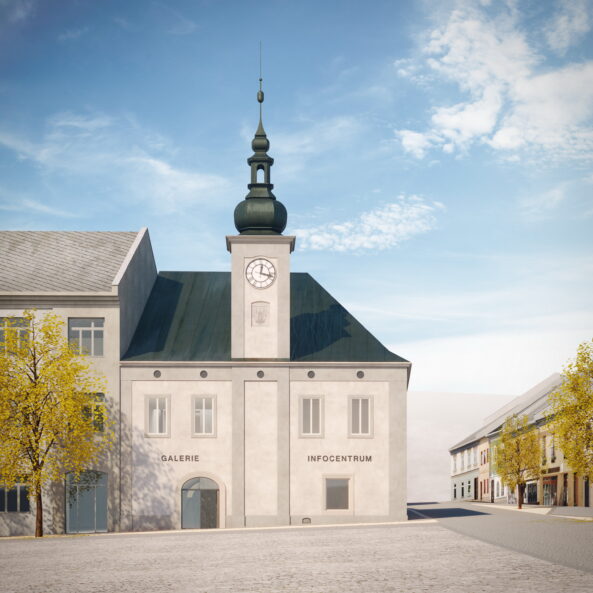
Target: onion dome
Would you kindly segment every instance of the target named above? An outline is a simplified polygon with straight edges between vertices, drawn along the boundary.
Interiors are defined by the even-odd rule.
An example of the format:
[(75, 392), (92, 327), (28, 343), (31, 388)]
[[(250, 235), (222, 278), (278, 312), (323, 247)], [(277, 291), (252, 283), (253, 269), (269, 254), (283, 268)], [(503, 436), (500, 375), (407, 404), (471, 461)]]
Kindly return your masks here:
[(253, 155), (246, 160), (251, 169), (251, 181), (248, 185), (249, 192), (243, 201), (236, 206), (234, 213), (234, 219), (235, 225), (240, 234), (246, 235), (271, 234), (281, 234), (287, 224), (287, 211), (283, 204), (277, 200), (272, 191), (273, 185), (270, 181), (270, 169), (275, 160), (267, 154), (270, 144), (262, 124), (262, 106), (264, 95), (261, 89), (262, 80), (260, 77), (260, 89), (257, 94), (257, 99), (260, 104), (260, 115), (259, 124), (252, 142)]

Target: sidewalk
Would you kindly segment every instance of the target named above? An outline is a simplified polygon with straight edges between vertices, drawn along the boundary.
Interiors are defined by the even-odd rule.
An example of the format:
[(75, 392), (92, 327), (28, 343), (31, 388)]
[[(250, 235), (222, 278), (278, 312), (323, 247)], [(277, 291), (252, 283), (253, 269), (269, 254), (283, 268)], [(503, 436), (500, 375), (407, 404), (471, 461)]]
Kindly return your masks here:
[(575, 519), (593, 520), (593, 507), (550, 506), (524, 504), (521, 510), (516, 505), (498, 503), (476, 502), (471, 502), (472, 505), (476, 506), (494, 508), (512, 511), (518, 511), (546, 515), (570, 518)]
[(569, 517), (574, 518), (585, 518), (593, 521), (593, 507), (581, 507), (557, 506), (551, 508), (550, 515), (559, 516)]

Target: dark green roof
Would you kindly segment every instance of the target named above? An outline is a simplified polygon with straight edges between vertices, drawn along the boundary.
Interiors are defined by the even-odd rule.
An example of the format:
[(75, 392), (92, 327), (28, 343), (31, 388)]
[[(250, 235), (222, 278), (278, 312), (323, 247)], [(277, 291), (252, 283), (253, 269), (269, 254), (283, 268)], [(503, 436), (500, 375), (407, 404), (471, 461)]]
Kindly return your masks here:
[[(230, 272), (162, 272), (158, 276), (124, 360), (131, 361), (230, 361), (231, 327), (231, 301)], [(341, 305), (307, 273), (291, 273), (291, 361), (332, 362), (408, 362), (387, 349), (373, 336)]]

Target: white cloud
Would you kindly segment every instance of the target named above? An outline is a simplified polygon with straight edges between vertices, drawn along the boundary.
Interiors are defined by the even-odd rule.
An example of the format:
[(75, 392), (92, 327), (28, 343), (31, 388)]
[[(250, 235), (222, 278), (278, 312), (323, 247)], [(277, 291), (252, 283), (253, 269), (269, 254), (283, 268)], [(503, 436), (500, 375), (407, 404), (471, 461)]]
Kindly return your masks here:
[(62, 218), (78, 218), (80, 214), (51, 207), (34, 200), (24, 198), (15, 200), (13, 199), (5, 203), (0, 201), (0, 210), (7, 211), (15, 211), (35, 213), (39, 213)]
[[(348, 116), (336, 116), (325, 120), (320, 120), (313, 122), (306, 120), (299, 122), (295, 125), (296, 131), (287, 132), (275, 131), (271, 142), (270, 153), (282, 160), (282, 168), (276, 172), (276, 178), (288, 179), (297, 175), (309, 164), (311, 158), (317, 155), (330, 153), (352, 146), (354, 140), (363, 130), (362, 124), (357, 118)], [(253, 137), (253, 129), (244, 127), (241, 134), (250, 141)]]
[(307, 122), (296, 131), (289, 133), (278, 132), (274, 134), (274, 145), (277, 152), (287, 156), (310, 155), (319, 154), (351, 140), (361, 129), (361, 125), (355, 118), (347, 116), (338, 116), (333, 118), (312, 123)]
[(40, 160), (40, 156), (41, 148), (32, 142), (15, 134), (1, 130), (0, 131), (0, 144), (13, 151), (16, 152), (20, 159), (25, 159)]
[(395, 132), (400, 139), (405, 150), (418, 158), (423, 158), (425, 155), (428, 149), (432, 148), (434, 144), (429, 135), (409, 130), (399, 130)]
[(51, 127), (58, 128), (76, 128), (80, 130), (85, 130), (92, 131), (112, 126), (114, 123), (114, 119), (104, 114), (77, 114), (70, 112), (62, 112), (56, 114), (49, 118), (48, 122)]
[(119, 16), (116, 16), (112, 18), (116, 25), (117, 25), (124, 30), (129, 31), (133, 31), (136, 27), (132, 23), (123, 17)]
[(531, 220), (538, 220), (547, 218), (553, 214), (554, 210), (564, 202), (568, 196), (568, 185), (563, 183), (541, 193), (522, 198), (519, 203), (520, 209), (524, 217)]
[(559, 53), (564, 54), (569, 47), (579, 42), (582, 38), (591, 29), (591, 17), (590, 13), (591, 5), (588, 0), (560, 0), (558, 3), (557, 11), (554, 18), (548, 25), (545, 32), (546, 39), (550, 47)]
[(127, 158), (127, 162), (137, 169), (138, 177), (143, 177), (145, 184), (150, 186), (154, 195), (158, 197), (156, 204), (158, 210), (170, 212), (179, 210), (186, 204), (199, 201), (202, 197), (209, 198), (215, 193), (221, 193), (227, 186), (227, 181), (222, 177), (214, 175), (181, 170), (162, 160), (147, 156), (135, 156)]
[[(435, 105), (427, 130), (402, 130), (398, 133), (403, 149), (418, 158), (423, 158), (429, 150), (438, 148), (446, 152), (464, 151), (476, 144), (486, 144), (498, 152), (517, 155), (521, 149), (527, 157), (537, 152), (556, 158), (591, 159), (593, 153), (593, 62), (549, 64), (535, 48), (538, 39), (528, 38), (519, 5), (501, 3), (484, 8), (478, 2), (458, 2), (445, 24), (432, 30), (423, 48), (423, 58), (420, 63), (446, 81), (455, 83), (463, 99), (452, 105)], [(564, 3), (546, 33), (548, 41), (560, 48), (589, 30), (587, 7), (581, 1), (574, 4)], [(419, 68), (406, 63), (399, 75), (410, 77)]]
[(47, 175), (67, 173), (70, 179), (83, 177), (89, 184), (97, 177), (109, 179), (115, 190), (109, 191), (112, 196), (125, 196), (125, 199), (147, 203), (154, 211), (172, 213), (189, 204), (205, 203), (213, 204), (212, 196), (221, 196), (229, 183), (224, 177), (190, 170), (176, 166), (171, 161), (171, 155), (175, 152), (163, 138), (142, 129), (133, 119), (112, 117), (101, 113), (83, 114), (65, 112), (54, 115), (48, 119), (45, 133), (39, 141), (33, 142), (19, 135), (0, 130), (0, 144), (15, 152), (21, 159), (33, 161)]
[(165, 4), (159, 3), (154, 3), (159, 9), (165, 23), (169, 22), (166, 29), (167, 34), (182, 36), (192, 34), (197, 28), (197, 24), (193, 21), (185, 16), (180, 12)]
[(443, 208), (442, 204), (435, 202), (429, 203), (419, 196), (401, 196), (390, 203), (361, 214), (354, 220), (295, 230), (294, 233), (298, 236), (300, 247), (304, 249), (338, 251), (382, 250), (390, 248), (416, 235), (433, 229), (436, 225), (436, 211)]
[(89, 31), (89, 27), (83, 27), (77, 29), (67, 30), (62, 33), (58, 35), (57, 39), (61, 42), (72, 41), (77, 39), (85, 35)]
[(4, 13), (6, 20), (10, 23), (20, 23), (25, 21), (31, 17), (34, 13), (36, 6), (35, 0), (0, 0), (0, 13)]

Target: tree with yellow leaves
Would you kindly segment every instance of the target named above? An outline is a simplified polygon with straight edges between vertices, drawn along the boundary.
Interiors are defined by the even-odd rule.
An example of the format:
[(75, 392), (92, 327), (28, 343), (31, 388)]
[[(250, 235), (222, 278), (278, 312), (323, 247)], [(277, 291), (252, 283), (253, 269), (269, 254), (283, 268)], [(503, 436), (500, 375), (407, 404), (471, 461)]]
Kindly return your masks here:
[(537, 429), (529, 424), (527, 415), (520, 416), (514, 415), (507, 418), (503, 424), (500, 436), (495, 445), (494, 466), (503, 483), (513, 491), (518, 488), (518, 508), (521, 509), (526, 484), (528, 480), (539, 478), (541, 471), (541, 452)]
[(549, 400), (552, 413), (550, 417), (552, 429), (567, 462), (574, 471), (593, 480), (593, 341), (580, 344), (577, 350), (576, 358), (568, 362), (564, 369), (564, 380), (560, 387), (551, 394)]
[(113, 442), (112, 422), (108, 419), (105, 405), (96, 399), (97, 394), (105, 392), (105, 381), (92, 370), (87, 362), (66, 340), (63, 321), (53, 313), (39, 314), (29, 309), (20, 317), (6, 318), (4, 328), (0, 333), (0, 484), (12, 489), (17, 483), (26, 485), (36, 504), (35, 537), (43, 536), (43, 489), (50, 483), (63, 477), (66, 472), (72, 472), (77, 476), (96, 460), (101, 451)]

